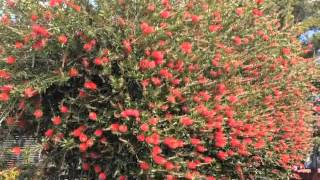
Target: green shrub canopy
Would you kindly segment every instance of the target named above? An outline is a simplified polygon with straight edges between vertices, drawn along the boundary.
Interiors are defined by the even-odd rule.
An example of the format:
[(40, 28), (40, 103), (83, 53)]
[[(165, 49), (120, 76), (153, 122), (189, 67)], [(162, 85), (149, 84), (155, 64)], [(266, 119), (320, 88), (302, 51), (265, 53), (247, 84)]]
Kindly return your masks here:
[(198, 179), (233, 178), (237, 179), (284, 178), (290, 176), (291, 166), (300, 163), (310, 148), (311, 130), (309, 126), (311, 115), (306, 98), (310, 87), (309, 79), (316, 73), (309, 60), (299, 57), (300, 47), (289, 27), (280, 24), (269, 0), (188, 0), (182, 1), (156, 0), (108, 0), (99, 0), (93, 4), (83, 1), (61, 0), (50, 0), (48, 4), (38, 1), (6, 0), (0, 26), (1, 68), (0, 72), (1, 84), (0, 100), (3, 124), (13, 132), (23, 129), (25, 133), (37, 135), (41, 140), (46, 157), (43, 166), (54, 163), (59, 174), (63, 169), (76, 170), (79, 165), (87, 177), (103, 179), (142, 179), (146, 178), (159, 179)]

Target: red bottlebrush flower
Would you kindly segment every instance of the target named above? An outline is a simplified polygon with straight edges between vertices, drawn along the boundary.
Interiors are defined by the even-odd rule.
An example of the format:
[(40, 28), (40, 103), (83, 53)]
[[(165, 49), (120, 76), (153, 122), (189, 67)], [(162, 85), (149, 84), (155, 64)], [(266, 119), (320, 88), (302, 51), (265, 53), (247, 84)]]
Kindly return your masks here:
[(160, 147), (158, 146), (154, 146), (152, 149), (152, 155), (154, 156), (160, 154), (162, 151)]
[(67, 113), (69, 110), (67, 106), (63, 105), (61, 105), (60, 108), (60, 112), (63, 113)]
[(136, 109), (128, 109), (122, 112), (121, 113), (121, 117), (125, 118), (132, 117), (139, 118), (140, 116), (140, 112)]
[(43, 115), (43, 114), (42, 110), (38, 109), (34, 111), (33, 115), (34, 115), (36, 119), (40, 119)]
[(102, 172), (100, 173), (98, 178), (100, 179), (98, 180), (106, 180), (107, 178), (106, 174)]
[(155, 32), (154, 28), (148, 24), (144, 22), (143, 21), (140, 25), (140, 27), (144, 35), (147, 35), (152, 33)]
[(215, 146), (221, 148), (225, 147), (227, 144), (227, 140), (225, 136), (222, 131), (218, 131), (217, 133), (216, 131), (215, 138)]
[(219, 31), (223, 29), (222, 25), (218, 24), (220, 25), (210, 25), (209, 28), (210, 33), (211, 32), (215, 32)]
[(88, 138), (85, 134), (81, 133), (79, 137), (80, 142), (84, 143), (85, 142), (89, 139)]
[(19, 156), (20, 155), (22, 151), (21, 148), (16, 146), (17, 147), (13, 147), (11, 150), (11, 151), (14, 155)]
[(68, 73), (68, 74), (70, 77), (74, 77), (78, 76), (79, 73), (77, 69), (73, 67), (71, 68), (70, 69)]
[(31, 15), (31, 20), (34, 22), (38, 20), (38, 16), (34, 14)]
[(97, 58), (94, 59), (94, 64), (97, 65), (103, 65), (103, 63), (102, 59), (97, 57)]
[(57, 6), (58, 5), (62, 5), (60, 4), (64, 1), (62, 0), (50, 0), (49, 5), (51, 7)]
[(142, 134), (141, 134), (137, 136), (137, 140), (140, 142), (146, 141), (145, 140), (145, 136)]
[(236, 103), (238, 100), (237, 96), (232, 95), (228, 97), (228, 101), (232, 103)]
[(149, 136), (145, 139), (148, 144), (152, 144), (156, 145), (160, 144), (160, 135), (156, 133), (154, 133), (150, 136)]
[(188, 54), (192, 53), (192, 44), (189, 42), (183, 42), (180, 46), (181, 51), (186, 54)]
[(151, 55), (155, 60), (156, 65), (160, 65), (163, 64), (164, 55), (163, 52), (159, 51), (153, 51)]
[(113, 125), (112, 123), (110, 127), (112, 132), (116, 132), (119, 131), (119, 124), (118, 123), (114, 123)]
[(91, 138), (87, 140), (86, 143), (88, 147), (92, 147), (94, 144), (94, 139)]
[(291, 49), (289, 48), (282, 48), (282, 53), (285, 55), (290, 55), (291, 53)]
[(90, 120), (96, 121), (97, 119), (97, 113), (95, 112), (90, 112), (88, 117), (89, 117)]
[(193, 15), (192, 14), (191, 19), (193, 23), (197, 23), (201, 20), (200, 16)]
[(191, 118), (187, 117), (183, 117), (180, 119), (180, 123), (184, 126), (191, 126), (193, 124), (193, 120)]
[(164, 165), (165, 169), (167, 170), (171, 170), (175, 168), (174, 164), (171, 162), (166, 162)]
[(256, 16), (263, 16), (263, 11), (259, 10), (261, 9), (254, 8), (252, 11), (253, 15)]
[(48, 37), (49, 35), (49, 34), (48, 30), (40, 25), (36, 24), (35, 23), (32, 27), (32, 30), (35, 35), (43, 36), (44, 37)]
[[(166, 79), (170, 79), (173, 78), (173, 74), (167, 69), (165, 67), (163, 70), (162, 68), (159, 72), (160, 76)], [(152, 81), (154, 80), (152, 79), (151, 79)]]
[(160, 15), (162, 18), (167, 19), (170, 17), (170, 11), (165, 10), (161, 12)]
[(11, 65), (15, 63), (16, 62), (16, 58), (14, 56), (11, 56), (7, 57), (7, 61), (6, 59), (7, 64), (10, 64)]
[(32, 45), (32, 48), (36, 50), (40, 50), (45, 47), (47, 43), (47, 39), (41, 39), (37, 41)]
[(82, 170), (87, 171), (89, 170), (90, 166), (88, 163), (82, 163)]
[(190, 141), (192, 145), (197, 145), (201, 144), (201, 140), (197, 138), (191, 138)]
[(228, 157), (228, 153), (221, 151), (220, 150), (217, 154), (217, 157), (221, 160), (226, 160)]
[(94, 165), (94, 169), (95, 173), (100, 173), (102, 170), (100, 166), (98, 165)]
[(207, 175), (206, 180), (216, 180), (216, 178), (212, 176), (208, 176)]
[(167, 161), (164, 157), (156, 155), (157, 156), (153, 156), (153, 159), (156, 164), (160, 165), (164, 165)]
[(141, 125), (140, 128), (143, 132), (145, 132), (149, 130), (149, 125), (145, 123)]
[(125, 39), (122, 43), (125, 51), (128, 53), (131, 53), (132, 51), (132, 47), (130, 41), (126, 40)]
[(139, 66), (140, 70), (141, 70), (144, 71), (142, 70), (152, 69), (156, 67), (156, 63), (154, 61), (150, 61), (146, 59), (144, 59), (140, 61)]
[(0, 93), (0, 101), (5, 102), (7, 102), (10, 98), (8, 93)]
[(150, 165), (146, 162), (143, 161), (139, 163), (139, 167), (143, 170), (148, 170), (150, 167)]
[(147, 10), (151, 12), (155, 11), (156, 6), (154, 5), (156, 4), (148, 4)]
[(26, 88), (24, 91), (24, 95), (26, 98), (30, 98), (34, 96), (37, 92), (37, 91), (30, 87)]
[(53, 124), (55, 125), (59, 125), (63, 122), (62, 121), (60, 117), (60, 116), (54, 116), (52, 119)]
[(103, 133), (103, 130), (99, 129), (97, 129), (96, 131), (95, 129), (94, 135), (98, 137), (101, 137)]
[(261, 4), (264, 3), (264, 0), (255, 0), (257, 4)]
[(244, 13), (244, 8), (240, 7), (238, 7), (238, 9), (237, 7), (235, 11), (238, 16), (242, 16)]
[(60, 35), (58, 38), (59, 43), (60, 43), (64, 45), (67, 43), (68, 39), (65, 35)]
[(88, 52), (92, 51), (93, 45), (89, 43), (85, 43), (87, 44), (84, 44), (83, 49), (84, 51)]
[(11, 74), (4, 70), (0, 70), (0, 78), (2, 79), (6, 79), (6, 80), (11, 78)]
[(88, 81), (84, 83), (84, 87), (91, 90), (96, 90), (97, 89), (97, 85), (93, 82), (92, 81)]
[(15, 85), (9, 84), (5, 84), (7, 85), (0, 86), (0, 91), (4, 92), (5, 93), (10, 93), (14, 86)]
[(119, 125), (119, 129), (118, 127), (119, 131), (119, 132), (124, 133), (125, 133), (129, 130), (128, 129), (127, 125)]
[(19, 49), (23, 48), (24, 44), (21, 42), (17, 41), (15, 44), (15, 48), (18, 49)]
[(196, 169), (197, 165), (197, 163), (193, 162), (188, 162), (187, 166), (188, 168), (193, 170)]
[(233, 39), (235, 44), (236, 45), (238, 46), (242, 44), (242, 39), (238, 36), (237, 36)]
[(45, 132), (45, 136), (48, 137), (52, 137), (54, 133), (54, 130), (53, 129), (49, 129)]
[(81, 152), (86, 152), (88, 148), (88, 145), (85, 143), (81, 143), (79, 146), (80, 153)]

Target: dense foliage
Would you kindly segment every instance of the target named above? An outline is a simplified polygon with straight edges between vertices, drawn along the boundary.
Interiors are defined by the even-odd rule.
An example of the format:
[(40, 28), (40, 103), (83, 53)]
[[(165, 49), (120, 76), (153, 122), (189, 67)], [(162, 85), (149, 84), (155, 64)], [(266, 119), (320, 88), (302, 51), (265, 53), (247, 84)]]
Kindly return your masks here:
[[(1, 90), (0, 97), (2, 122), (10, 131), (35, 135), (41, 139), (44, 153), (43, 172), (48, 176), (45, 168), (55, 166), (55, 176), (63, 171), (76, 172), (79, 166), (84, 176), (102, 179), (111, 178), (115, 179), (138, 178), (172, 179), (179, 178), (196, 179), (234, 178), (239, 179), (288, 178), (292, 166), (300, 163), (310, 148), (311, 130), (309, 126), (311, 111), (306, 99), (310, 87), (309, 81), (315, 72), (311, 61), (298, 56), (301, 50), (289, 26), (281, 26), (271, 0), (180, 0), (175, 1), (163, 0), (109, 0), (99, 0), (92, 4), (85, 1), (51, 0), (47, 3), (25, 0), (7, 0), (4, 7), (4, 13), (1, 18), (0, 33), (1, 61), (0, 66)], [(18, 146), (12, 149), (14, 154), (24, 153)]]

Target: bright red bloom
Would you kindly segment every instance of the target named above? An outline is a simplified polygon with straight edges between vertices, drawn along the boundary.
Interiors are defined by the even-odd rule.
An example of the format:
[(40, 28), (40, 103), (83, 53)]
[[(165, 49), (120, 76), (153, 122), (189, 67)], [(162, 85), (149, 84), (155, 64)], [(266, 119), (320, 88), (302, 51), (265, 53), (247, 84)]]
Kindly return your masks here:
[(127, 125), (119, 125), (119, 129), (118, 127), (119, 132), (124, 133), (125, 133), (129, 130), (128, 129)]
[(216, 131), (215, 138), (215, 146), (221, 148), (225, 147), (227, 144), (227, 140), (223, 132), (222, 131), (218, 131), (217, 133)]
[(210, 25), (209, 27), (209, 31), (212, 32), (216, 32), (221, 30), (222, 29), (223, 29), (222, 25), (218, 24), (219, 25)]
[(97, 113), (95, 112), (90, 112), (89, 115), (89, 119), (95, 121), (97, 120)]
[(170, 12), (166, 10), (165, 10), (161, 12), (160, 15), (162, 18), (167, 19), (170, 17)]
[(11, 56), (7, 57), (7, 62), (6, 60), (7, 64), (11, 64), (10, 65), (15, 63), (16, 62), (16, 58), (14, 56)]
[(81, 133), (79, 137), (80, 142), (85, 142), (89, 139), (88, 138), (85, 134)]
[(65, 45), (67, 43), (68, 39), (65, 35), (61, 35), (58, 37), (58, 40), (61, 44)]
[(289, 48), (282, 48), (282, 53), (285, 55), (290, 55), (291, 51), (291, 49)]
[(0, 93), (0, 101), (5, 102), (7, 102), (10, 98), (8, 93)]
[(186, 54), (188, 54), (192, 53), (192, 44), (189, 42), (183, 42), (180, 46), (181, 51)]
[(34, 95), (38, 92), (31, 87), (29, 87), (24, 90), (24, 95), (26, 98), (30, 98), (34, 96)]
[(68, 73), (70, 77), (75, 77), (79, 75), (77, 74), (79, 74), (77, 69), (73, 67), (71, 68), (70, 69)]
[(122, 43), (124, 48), (127, 53), (131, 53), (132, 51), (132, 47), (130, 41), (126, 40), (125, 39)]
[(237, 7), (235, 11), (238, 16), (242, 16), (244, 13), (244, 8), (242, 7), (238, 7), (238, 9)]
[(54, 116), (52, 119), (53, 124), (55, 125), (59, 125), (63, 122), (62, 121), (60, 117), (60, 116)]
[(163, 52), (159, 51), (153, 51), (151, 55), (155, 60), (156, 65), (160, 65), (163, 64), (164, 54)]
[(23, 48), (24, 44), (18, 41), (15, 43), (15, 48), (18, 49), (19, 49)]
[(126, 110), (122, 112), (121, 111), (121, 116), (124, 118), (132, 117), (139, 118), (140, 116), (140, 112), (136, 109), (128, 109)]
[(45, 136), (48, 137), (52, 137), (54, 133), (54, 130), (53, 129), (49, 129), (45, 132)]
[(143, 161), (139, 163), (139, 167), (143, 170), (148, 170), (150, 167), (150, 165), (146, 162)]
[(180, 119), (180, 123), (184, 126), (189, 126), (193, 124), (193, 120), (191, 118), (187, 117), (183, 117)]
[(33, 114), (34, 115), (36, 119), (40, 119), (43, 115), (43, 114), (42, 110), (38, 109), (36, 109)]
[(153, 27), (148, 24), (144, 22), (143, 21), (140, 25), (140, 27), (144, 35), (147, 35), (152, 33), (156, 30), (153, 29), (155, 28)]
[(141, 125), (140, 128), (143, 132), (145, 132), (149, 130), (149, 125), (145, 123)]
[(53, 7), (57, 5), (61, 5), (63, 1), (64, 0), (50, 0), (49, 5), (51, 7)]
[(67, 106), (63, 105), (61, 105), (60, 108), (60, 112), (63, 113), (67, 113), (69, 110)]
[(98, 137), (101, 137), (103, 133), (103, 130), (99, 129), (97, 129), (96, 131), (95, 129), (94, 135)]
[(49, 35), (49, 34), (48, 30), (40, 25), (36, 24), (35, 23), (32, 27), (33, 34), (34, 32), (36, 36), (37, 35), (45, 37), (48, 37)]
[(220, 150), (217, 154), (217, 157), (221, 160), (226, 160), (228, 157), (228, 153), (221, 151)]
[(261, 4), (264, 3), (264, 0), (255, 0), (257, 4)]
[(145, 70), (152, 69), (156, 67), (156, 65), (155, 61), (150, 61), (146, 59), (144, 59), (140, 61), (139, 66), (140, 70), (143, 70), (141, 71)]
[(81, 143), (79, 146), (79, 148), (80, 152), (84, 152), (87, 151), (88, 147), (89, 146), (85, 143)]
[(96, 90), (97, 89), (97, 85), (93, 82), (92, 81), (88, 81), (84, 83), (84, 87), (91, 90)]
[(16, 146), (17, 147), (13, 147), (11, 150), (11, 152), (17, 156), (19, 156), (21, 153), (22, 152), (21, 148)]
[(106, 174), (103, 172), (102, 171), (99, 175), (99, 180), (106, 180), (107, 178)]

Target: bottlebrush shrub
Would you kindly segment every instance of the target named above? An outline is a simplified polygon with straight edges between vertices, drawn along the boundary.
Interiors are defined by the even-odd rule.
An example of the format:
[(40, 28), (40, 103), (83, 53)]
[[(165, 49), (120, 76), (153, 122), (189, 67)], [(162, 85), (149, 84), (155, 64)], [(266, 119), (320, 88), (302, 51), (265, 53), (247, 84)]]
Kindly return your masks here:
[(255, 0), (236, 1), (232, 0), (216, 1), (195, 0), (185, 1), (163, 1), (100, 0), (92, 4), (82, 1), (78, 4), (68, 0), (51, 0), (47, 3), (9, 0), (4, 8), (0, 27), (1, 37), (1, 109), (5, 125), (13, 131), (25, 129), (42, 139), (46, 159), (44, 165), (54, 163), (58, 173), (67, 168), (71, 172), (79, 168), (90, 178), (135, 179), (151, 178), (158, 179), (208, 179), (233, 178), (238, 179), (285, 178), (290, 175), (292, 165), (299, 164), (310, 149), (311, 130), (309, 126), (311, 109), (306, 99), (310, 87), (309, 80), (316, 73), (311, 61), (297, 56), (302, 51), (291, 30), (281, 28), (271, 7), (271, 1)]

